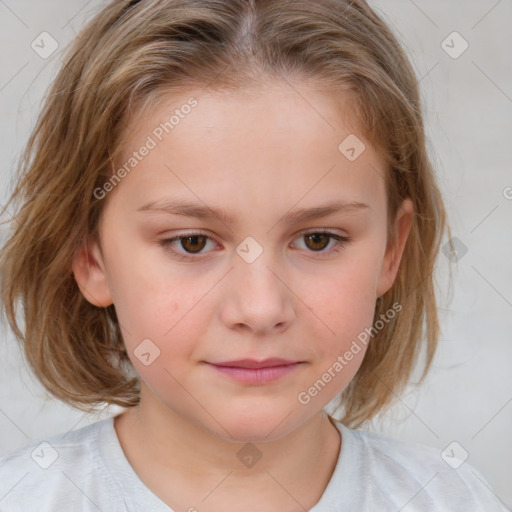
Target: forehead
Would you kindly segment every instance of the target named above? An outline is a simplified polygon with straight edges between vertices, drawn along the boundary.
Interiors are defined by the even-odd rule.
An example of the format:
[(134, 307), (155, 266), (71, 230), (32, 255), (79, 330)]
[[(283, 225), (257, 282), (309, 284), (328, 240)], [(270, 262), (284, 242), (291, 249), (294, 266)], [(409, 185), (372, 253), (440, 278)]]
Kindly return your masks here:
[[(311, 82), (300, 83), (288, 81), (272, 81), (261, 85), (248, 86), (236, 90), (214, 89), (193, 86), (165, 92), (161, 89), (151, 102), (147, 103), (143, 111), (134, 110), (135, 118), (125, 120), (124, 140), (128, 140), (154, 127), (156, 123), (165, 122), (175, 113), (180, 119), (181, 130), (203, 128), (234, 129), (241, 124), (245, 126), (246, 121), (250, 119), (254, 122), (262, 123), (266, 120), (268, 124), (286, 127), (298, 116), (304, 117), (304, 122), (299, 126), (293, 127), (296, 134), (318, 131), (318, 129), (337, 131), (340, 127), (349, 128), (354, 132), (362, 132), (355, 111), (355, 98), (352, 92), (341, 89), (335, 93), (333, 88)], [(187, 105), (194, 99), (198, 105), (190, 109)]]
[[(377, 151), (362, 133), (353, 110), (353, 100), (346, 92), (336, 96), (325, 90), (301, 84), (284, 82), (270, 84), (262, 88), (250, 88), (233, 92), (196, 89), (165, 95), (148, 110), (130, 121), (124, 136), (122, 151), (116, 163), (119, 167), (128, 162), (131, 156), (145, 145), (151, 147), (122, 184), (127, 193), (141, 202), (151, 201), (169, 191), (175, 196), (183, 193), (189, 199), (227, 199), (234, 208), (248, 201), (261, 202), (264, 198), (271, 201), (288, 202), (299, 200), (302, 193), (310, 201), (324, 199), (326, 191), (339, 198), (356, 201), (366, 199), (377, 201), (384, 191), (384, 164)], [(348, 146), (354, 146), (357, 159), (346, 158)]]

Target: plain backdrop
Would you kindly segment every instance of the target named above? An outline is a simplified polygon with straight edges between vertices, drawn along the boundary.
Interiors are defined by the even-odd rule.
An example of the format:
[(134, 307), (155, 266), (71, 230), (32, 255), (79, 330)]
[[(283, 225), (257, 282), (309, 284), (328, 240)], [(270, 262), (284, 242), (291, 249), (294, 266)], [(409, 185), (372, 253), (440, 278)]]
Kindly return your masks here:
[[(512, 2), (508, 0), (376, 0), (371, 3), (391, 26), (406, 49), (421, 80), (430, 151), (447, 205), (452, 235), (458, 239), (459, 259), (453, 262), (442, 251), (436, 267), (442, 335), (433, 368), (421, 388), (410, 387), (389, 413), (377, 419), (367, 429), (394, 437), (438, 447), (440, 455), (454, 441), (468, 453), (468, 461), (484, 474), (505, 504), (512, 506), (512, 220), (512, 60), (509, 53), (512, 46)], [(80, 0), (0, 0), (0, 116), (1, 202), (7, 198), (15, 165), (39, 112), (43, 95), (58, 68), (63, 49), (104, 2)], [(3, 324), (0, 353), (3, 368), (0, 374), (0, 456), (30, 442), (75, 429), (121, 411), (113, 406), (98, 415), (86, 415), (50, 398), (30, 373), (12, 334)], [(58, 43), (59, 49), (48, 58), (42, 58), (30, 45), (43, 32), (48, 32)], [(448, 290), (448, 270), (451, 265), (454, 282), (453, 290)]]

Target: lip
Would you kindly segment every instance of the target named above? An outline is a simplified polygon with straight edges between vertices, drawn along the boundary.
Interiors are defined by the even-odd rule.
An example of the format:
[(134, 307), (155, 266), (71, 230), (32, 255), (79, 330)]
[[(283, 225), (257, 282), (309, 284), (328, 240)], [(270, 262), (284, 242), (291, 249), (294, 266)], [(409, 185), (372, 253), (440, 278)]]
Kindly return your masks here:
[(248, 360), (243, 360), (220, 363), (206, 363), (213, 369), (241, 383), (252, 385), (262, 385), (282, 378), (294, 371), (304, 363), (300, 362), (288, 361), (281, 359), (277, 359), (273, 358), (262, 361)]
[(288, 365), (298, 363), (298, 361), (288, 360), (280, 358), (268, 358), (263, 360), (249, 359), (244, 359), (229, 361), (210, 363), (210, 364), (221, 367), (232, 367), (252, 369), (268, 368), (271, 367)]

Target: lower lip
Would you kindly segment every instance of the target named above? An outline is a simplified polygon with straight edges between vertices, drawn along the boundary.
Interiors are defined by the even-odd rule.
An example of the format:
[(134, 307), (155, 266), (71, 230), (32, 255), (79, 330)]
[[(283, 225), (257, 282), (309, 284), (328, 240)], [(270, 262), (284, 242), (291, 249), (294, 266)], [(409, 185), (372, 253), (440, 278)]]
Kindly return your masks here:
[(293, 363), (293, 364), (273, 366), (274, 367), (258, 368), (251, 369), (249, 368), (231, 367), (211, 365), (216, 370), (240, 382), (256, 385), (264, 384), (281, 378), (290, 373), (298, 367), (301, 363)]

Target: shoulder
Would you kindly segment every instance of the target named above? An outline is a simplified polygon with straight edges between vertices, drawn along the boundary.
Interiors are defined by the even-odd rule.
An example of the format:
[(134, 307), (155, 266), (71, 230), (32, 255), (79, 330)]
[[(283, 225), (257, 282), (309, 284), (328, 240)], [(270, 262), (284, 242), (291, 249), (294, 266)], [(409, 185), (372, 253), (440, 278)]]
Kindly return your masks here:
[(394, 505), (404, 506), (406, 502), (410, 503), (408, 510), (464, 510), (468, 512), (504, 512), (509, 510), (482, 473), (466, 460), (467, 455), (462, 446), (451, 443), (444, 451), (419, 443), (400, 440), (376, 433), (349, 429), (345, 430), (360, 453), (363, 473), (371, 476), (371, 486), (378, 493), (395, 497), (397, 501)]
[(109, 477), (106, 473), (98, 447), (98, 440), (104, 430), (110, 426), (112, 419), (106, 419), (67, 433), (58, 434), (47, 439), (35, 441), (3, 456), (0, 459), (0, 511), (5, 512), (24, 510), (37, 510), (43, 512), (54, 510), (88, 510), (96, 500), (101, 501), (107, 493), (115, 491), (113, 483), (109, 485)]
[(383, 434), (376, 433), (359, 430), (353, 430), (354, 437), (357, 438), (371, 456), (373, 463), (377, 466), (386, 466), (388, 465), (399, 466), (413, 474), (422, 475), (427, 475), (432, 473), (432, 471), (442, 473), (452, 473), (454, 469), (457, 469), (456, 473), (461, 474), (464, 470), (459, 471), (463, 466), (470, 467), (467, 463), (457, 458), (454, 452), (451, 462), (449, 457), (447, 462), (443, 457), (442, 451), (427, 445), (415, 442), (393, 438)]

